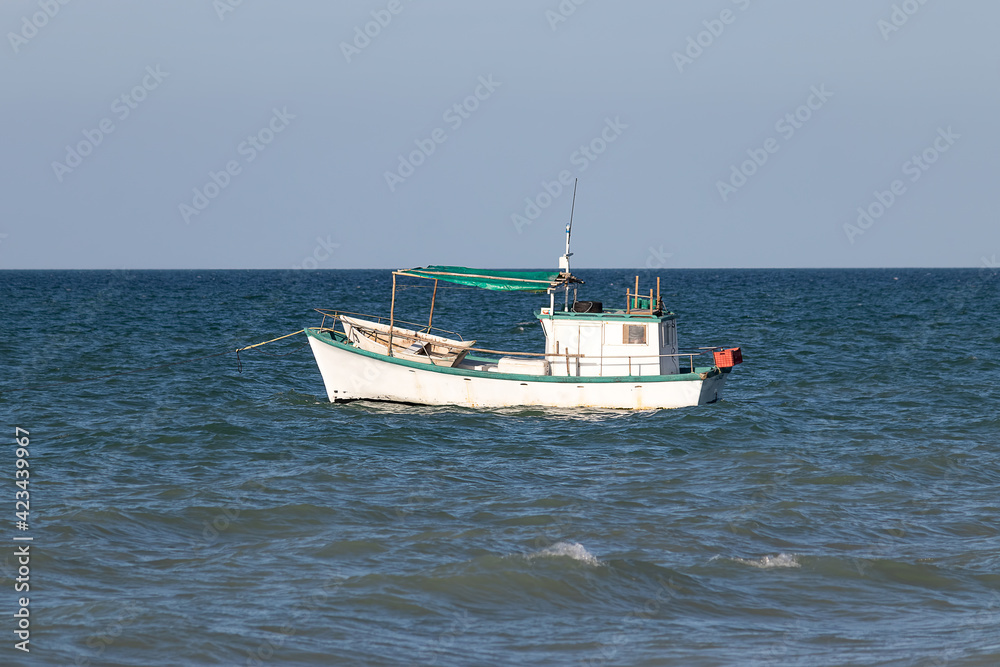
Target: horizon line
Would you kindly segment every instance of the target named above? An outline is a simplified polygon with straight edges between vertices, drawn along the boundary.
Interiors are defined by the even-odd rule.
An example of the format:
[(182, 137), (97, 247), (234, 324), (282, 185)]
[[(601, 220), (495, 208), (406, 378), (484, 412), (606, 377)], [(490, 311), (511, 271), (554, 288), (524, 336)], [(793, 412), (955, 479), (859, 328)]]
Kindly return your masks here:
[[(768, 267), (660, 267), (656, 268), (640, 267), (583, 267), (574, 270), (581, 271), (660, 271), (683, 270), (730, 270), (739, 271), (762, 270), (944, 270), (954, 270), (996, 267), (974, 266), (859, 266), (844, 267), (836, 266), (812, 267), (778, 266)], [(108, 267), (92, 268), (64, 267), (62, 268), (0, 268), (0, 272), (31, 271), (286, 271), (309, 272), (332, 271), (386, 271), (409, 270), (415, 267), (401, 268), (377, 267), (344, 267), (314, 268), (310, 269), (286, 267), (233, 267), (225, 268), (209, 267), (187, 268), (154, 267), (132, 268), (114, 268)], [(533, 271), (556, 270), (543, 267), (492, 267), (492, 270)]]

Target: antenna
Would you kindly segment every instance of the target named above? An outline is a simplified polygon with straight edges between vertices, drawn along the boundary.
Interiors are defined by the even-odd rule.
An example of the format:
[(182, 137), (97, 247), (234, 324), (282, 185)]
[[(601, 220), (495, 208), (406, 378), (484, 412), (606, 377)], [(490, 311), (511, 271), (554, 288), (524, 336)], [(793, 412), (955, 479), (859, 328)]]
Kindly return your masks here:
[(570, 252), (571, 231), (573, 219), (575, 211), (575, 201), (578, 182), (578, 177), (574, 183), (574, 189), (571, 210), (571, 216), (566, 228), (565, 254), (560, 259), (559, 264), (560, 272), (570, 274), (569, 259), (574, 254)]

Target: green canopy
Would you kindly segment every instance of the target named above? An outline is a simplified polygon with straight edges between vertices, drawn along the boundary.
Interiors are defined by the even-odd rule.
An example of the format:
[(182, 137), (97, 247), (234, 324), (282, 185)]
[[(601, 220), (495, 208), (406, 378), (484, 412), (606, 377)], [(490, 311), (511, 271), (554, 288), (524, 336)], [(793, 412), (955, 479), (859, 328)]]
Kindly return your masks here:
[(462, 285), (487, 289), (530, 292), (545, 292), (550, 288), (569, 282), (581, 282), (570, 275), (557, 272), (535, 271), (507, 271), (485, 270), (451, 266), (429, 266), (397, 271), (397, 275), (439, 280)]

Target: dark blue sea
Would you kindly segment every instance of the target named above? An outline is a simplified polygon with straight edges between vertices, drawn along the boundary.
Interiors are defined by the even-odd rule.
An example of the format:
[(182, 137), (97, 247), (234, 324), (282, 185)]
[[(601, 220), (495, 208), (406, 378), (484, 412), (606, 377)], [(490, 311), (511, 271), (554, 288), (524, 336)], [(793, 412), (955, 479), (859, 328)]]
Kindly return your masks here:
[[(744, 357), (717, 404), (670, 411), (553, 411), (531, 408), (487, 411), (369, 403), (331, 404), (301, 334), (240, 354), (241, 373), (233, 349), (320, 323), (313, 307), (388, 314), (389, 271), (0, 271), (0, 426), (6, 440), (0, 458), (0, 609), (0, 665), (158, 665), (840, 665), (1000, 665), (1000, 278), (997, 270), (665, 270), (640, 274), (645, 290), (660, 276), (666, 306), (678, 314), (681, 346), (739, 345)], [(493, 349), (541, 350), (542, 334), (532, 315), (545, 296), (441, 289), (433, 321)], [(583, 297), (620, 308), (635, 274), (627, 270), (580, 270)], [(15, 528), (16, 427), (29, 431), (30, 512), (27, 531)], [(431, 293), (415, 286), (399, 292), (397, 317), (426, 318)], [(16, 649), (19, 597), (30, 597), (30, 654)], [(17, 592), (18, 546), (30, 543), (29, 592)]]

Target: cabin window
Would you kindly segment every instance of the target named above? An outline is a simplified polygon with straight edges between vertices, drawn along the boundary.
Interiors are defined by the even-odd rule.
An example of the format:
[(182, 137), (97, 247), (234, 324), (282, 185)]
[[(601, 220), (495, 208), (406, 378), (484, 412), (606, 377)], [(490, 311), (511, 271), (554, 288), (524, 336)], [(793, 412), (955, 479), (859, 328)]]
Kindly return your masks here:
[(646, 345), (646, 325), (627, 324), (623, 324), (623, 340), (624, 344), (631, 344)]

